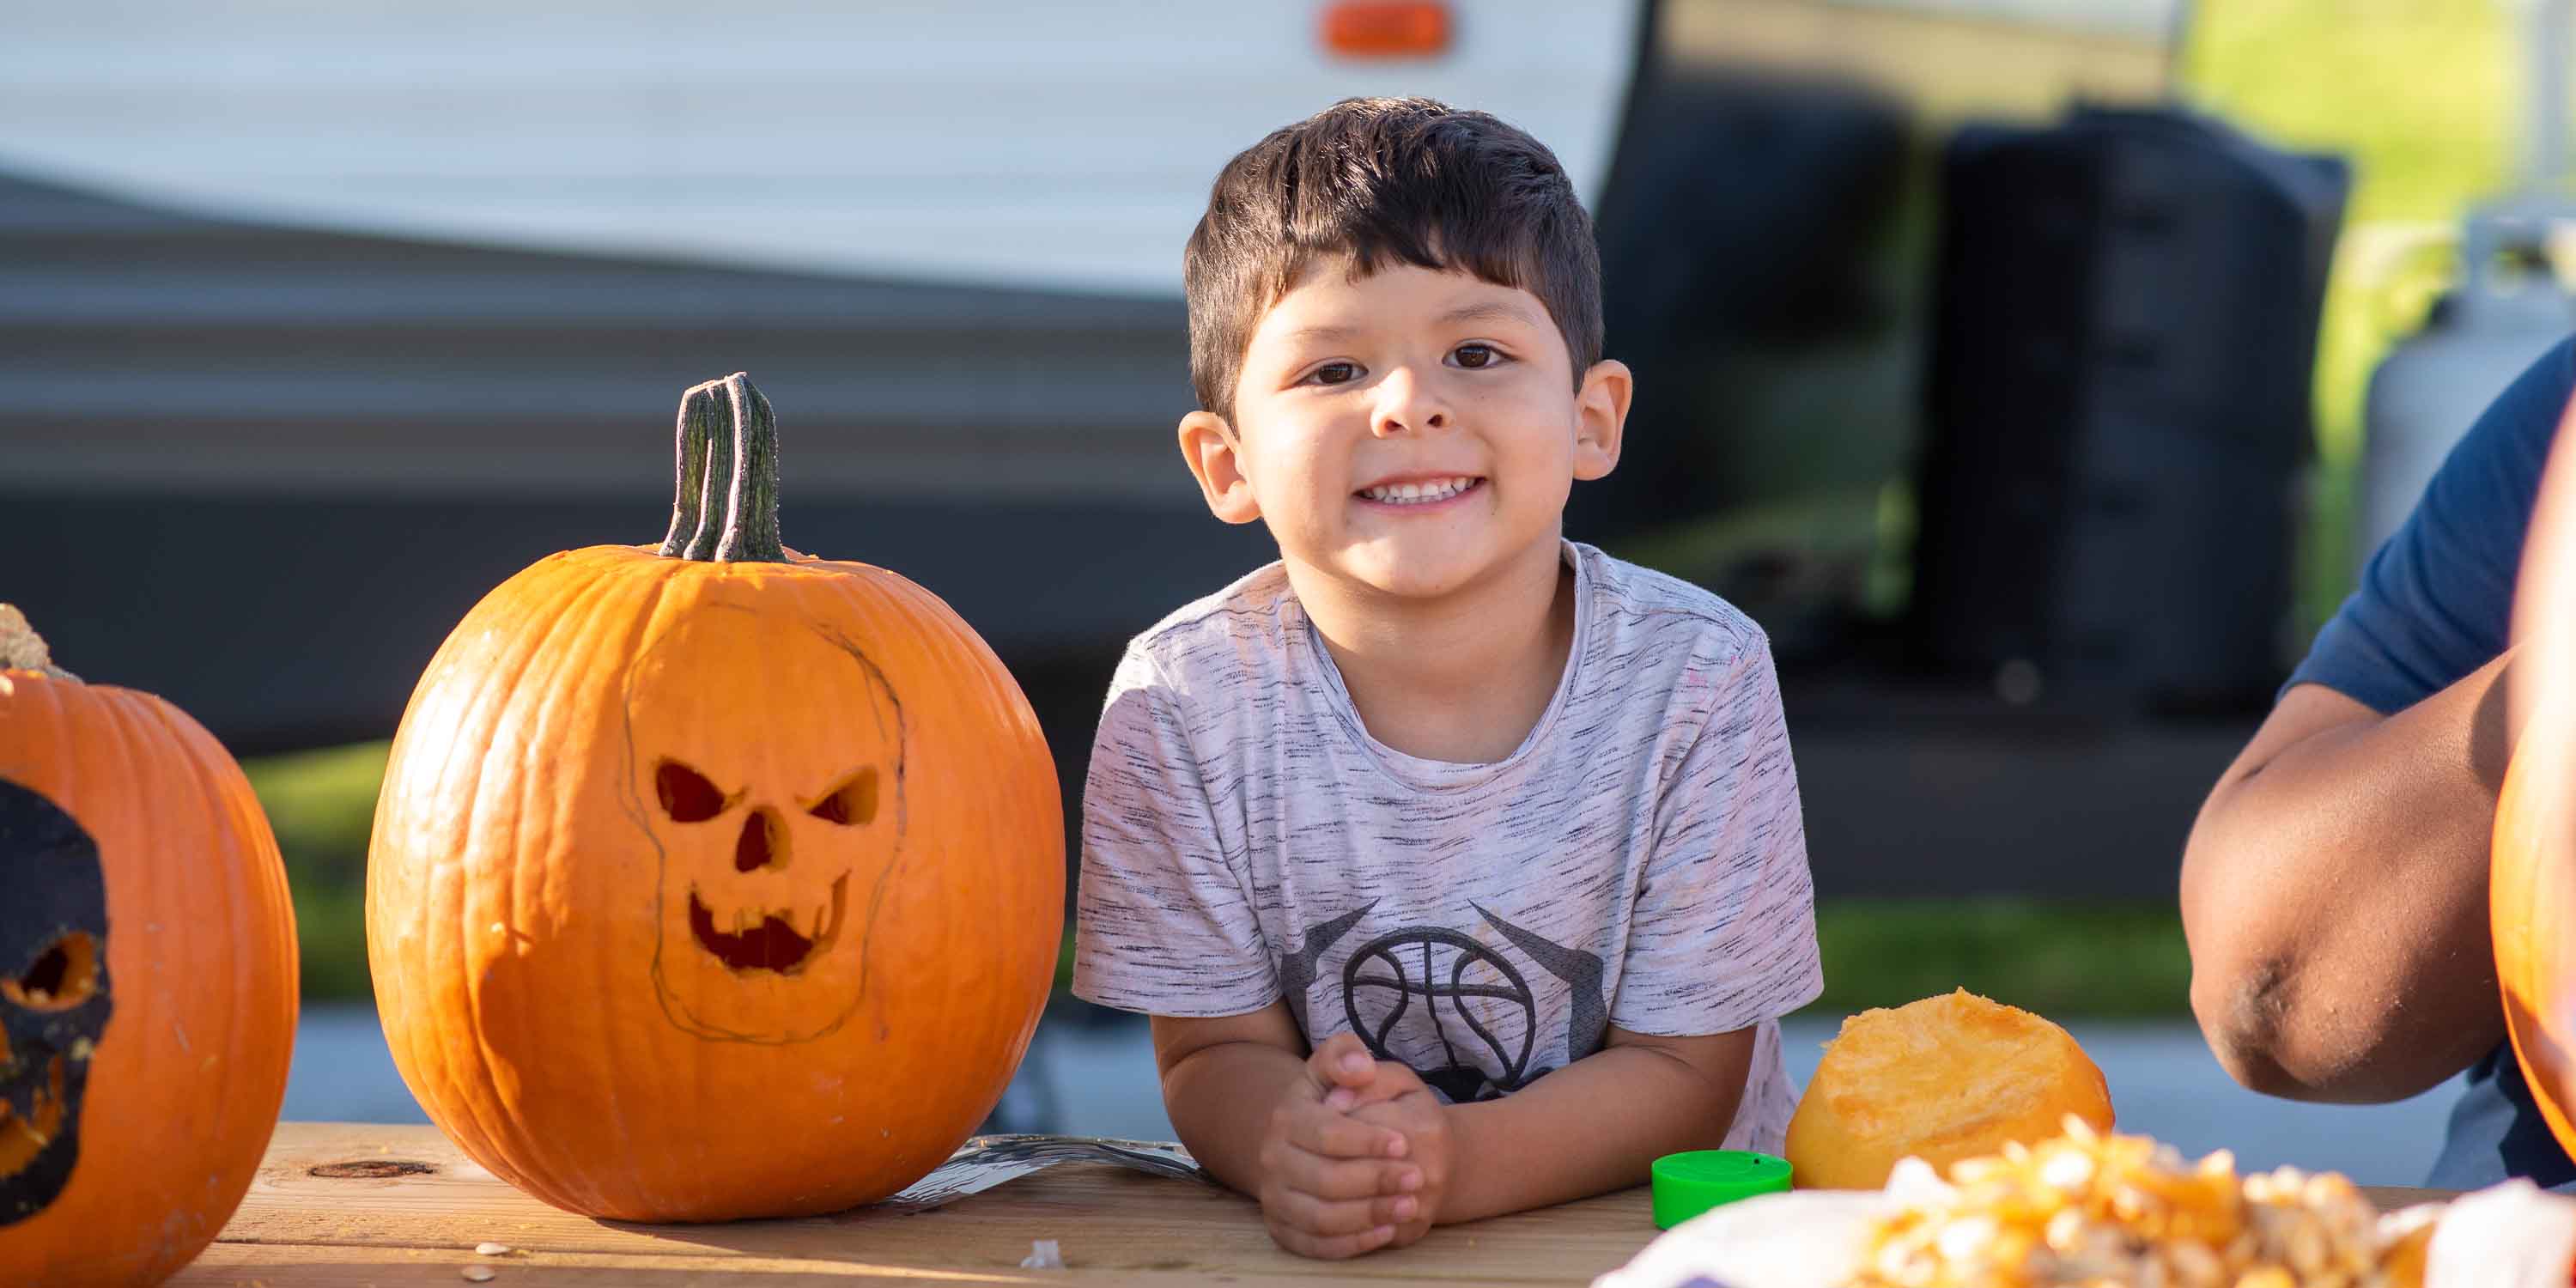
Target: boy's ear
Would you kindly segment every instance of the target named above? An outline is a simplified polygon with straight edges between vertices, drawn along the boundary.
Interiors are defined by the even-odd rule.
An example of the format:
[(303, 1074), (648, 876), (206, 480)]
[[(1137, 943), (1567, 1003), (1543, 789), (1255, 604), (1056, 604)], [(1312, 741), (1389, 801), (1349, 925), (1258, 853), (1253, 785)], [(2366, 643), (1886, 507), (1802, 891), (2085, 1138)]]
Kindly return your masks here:
[(1594, 480), (1610, 474), (1619, 459), (1625, 422), (1634, 389), (1630, 370), (1620, 361), (1604, 359), (1589, 367), (1576, 394), (1576, 431), (1574, 477), (1580, 480)]
[(1250, 483), (1242, 471), (1234, 431), (1225, 419), (1202, 409), (1184, 416), (1178, 426), (1179, 447), (1201, 487), (1212, 514), (1230, 524), (1251, 523), (1261, 516)]

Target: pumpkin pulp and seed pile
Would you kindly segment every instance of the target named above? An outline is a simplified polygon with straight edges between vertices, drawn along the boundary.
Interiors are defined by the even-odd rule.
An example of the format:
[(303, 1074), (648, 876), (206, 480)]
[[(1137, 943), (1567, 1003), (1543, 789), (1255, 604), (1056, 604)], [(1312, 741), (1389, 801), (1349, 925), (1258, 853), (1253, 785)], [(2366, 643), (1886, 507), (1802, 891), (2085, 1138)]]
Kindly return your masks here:
[(2432, 1222), (2383, 1226), (2372, 1204), (2344, 1176), (2285, 1169), (2238, 1178), (2231, 1155), (2221, 1150), (2194, 1164), (2148, 1138), (2100, 1134), (2070, 1113), (2062, 1135), (2033, 1146), (2011, 1143), (1999, 1155), (1963, 1160), (1949, 1169), (1953, 1194), (1883, 1220), (1875, 1229), (1856, 1288), (2416, 1288), (2422, 1281)]

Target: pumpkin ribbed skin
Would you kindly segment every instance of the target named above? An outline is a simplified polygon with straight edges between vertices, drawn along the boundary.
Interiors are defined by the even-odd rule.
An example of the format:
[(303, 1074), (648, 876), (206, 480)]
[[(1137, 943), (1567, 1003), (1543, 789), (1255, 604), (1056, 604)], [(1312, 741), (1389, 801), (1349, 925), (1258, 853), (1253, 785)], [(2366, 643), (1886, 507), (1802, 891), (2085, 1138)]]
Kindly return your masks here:
[(2505, 727), (2519, 732), (2495, 809), (2488, 875), (2490, 937), (2509, 1038), (2533, 1097), (2561, 1149), (2576, 1155), (2576, 722), (2576, 559), (2576, 406), (2564, 413), (2538, 487), (2515, 580), (2511, 632), (2515, 659), (2504, 673)]
[[(785, 562), (709, 562), (659, 556), (650, 547), (596, 546), (547, 557), (494, 590), (451, 633), (416, 689), (391, 752), (370, 851), (366, 920), (379, 1010), (399, 1072), (435, 1122), (475, 1160), (533, 1196), (582, 1214), (630, 1220), (709, 1220), (828, 1212), (893, 1194), (943, 1160), (991, 1110), (1023, 1055), (1048, 993), (1062, 928), (1063, 820), (1054, 769), (1027, 699), (983, 642), (940, 599), (888, 570), (789, 554)], [(765, 909), (801, 931), (835, 930), (794, 972), (728, 964), (698, 933), (757, 931)], [(666, 763), (710, 781), (724, 800), (675, 814)], [(836, 819), (821, 801), (863, 761), (876, 778)]]
[(0, 671), (0, 779), (40, 794), (76, 821), (95, 843), (106, 896), (105, 987), (112, 1010), (93, 1050), (78, 1122), (78, 1157), (61, 1192), (30, 1216), (0, 1225), (0, 1282), (44, 1288), (158, 1283), (195, 1257), (231, 1218), (263, 1157), (282, 1103), (298, 1015), (296, 938), (284, 871), (274, 835), (239, 766), (203, 726), (154, 695), (14, 669)]
[(2576, 942), (2576, 830), (2571, 830), (2569, 790), (2576, 780), (2567, 737), (2569, 703), (2545, 700), (2517, 748), (2498, 799), (2490, 873), (2491, 935), (2510, 1039), (2541, 1112), (2562, 1149), (2576, 1155), (2576, 1122), (2570, 1122), (2570, 1095), (2576, 1092)]

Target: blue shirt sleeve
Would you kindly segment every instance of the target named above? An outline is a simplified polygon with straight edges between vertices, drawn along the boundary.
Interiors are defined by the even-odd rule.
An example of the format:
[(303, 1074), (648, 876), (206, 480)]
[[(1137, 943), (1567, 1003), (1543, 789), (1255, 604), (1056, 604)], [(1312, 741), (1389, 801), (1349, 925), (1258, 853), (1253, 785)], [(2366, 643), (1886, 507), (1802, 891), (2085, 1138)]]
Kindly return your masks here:
[(2511, 600), (2526, 529), (2547, 455), (2576, 383), (2576, 336), (2546, 352), (2491, 403), (2446, 459), (2405, 523), (2367, 562), (2358, 587), (2319, 633), (2308, 654), (2283, 687), (2316, 682), (2386, 714), (2394, 713), (2446, 688), (2502, 653), (2508, 641)]

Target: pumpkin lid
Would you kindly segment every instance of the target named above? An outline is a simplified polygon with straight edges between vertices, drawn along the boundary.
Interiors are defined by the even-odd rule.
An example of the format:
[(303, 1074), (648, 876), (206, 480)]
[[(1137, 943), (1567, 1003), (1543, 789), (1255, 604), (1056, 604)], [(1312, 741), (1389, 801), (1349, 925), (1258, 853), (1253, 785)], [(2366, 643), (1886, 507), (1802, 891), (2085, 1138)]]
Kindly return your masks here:
[(78, 677), (52, 663), (47, 644), (36, 632), (22, 611), (12, 604), (0, 602), (0, 670), (19, 670), (32, 671), (54, 679), (77, 681)]

